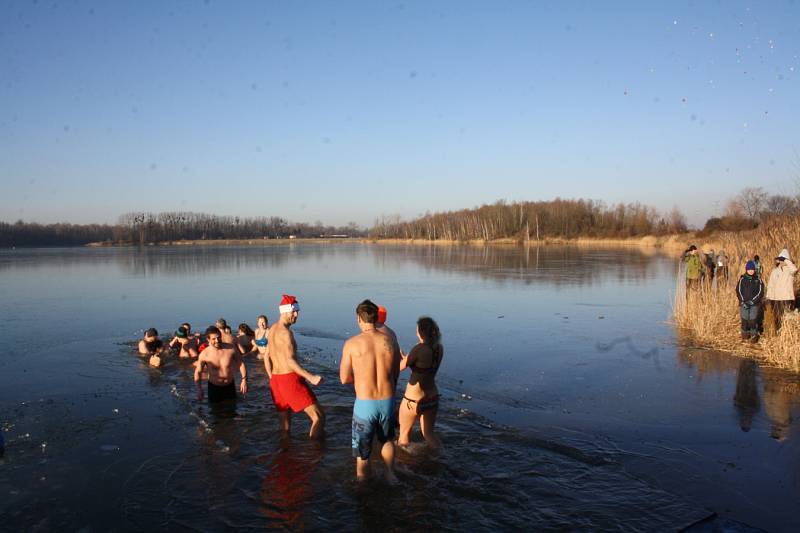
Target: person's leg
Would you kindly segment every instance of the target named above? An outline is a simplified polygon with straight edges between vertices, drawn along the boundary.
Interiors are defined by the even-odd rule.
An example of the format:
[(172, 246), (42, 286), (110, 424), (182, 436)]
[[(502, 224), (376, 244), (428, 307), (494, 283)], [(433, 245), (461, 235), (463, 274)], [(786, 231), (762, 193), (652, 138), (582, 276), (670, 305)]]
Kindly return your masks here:
[(358, 481), (363, 481), (369, 478), (370, 472), (369, 459), (362, 459), (358, 456), (356, 459), (356, 476)]
[(381, 456), (384, 462), (386, 469), (385, 475), (388, 482), (393, 483), (397, 481), (393, 468), (395, 452), (394, 444), (391, 439), (382, 444), (381, 452)]
[(412, 430), (417, 417), (416, 410), (416, 403), (412, 403), (404, 398), (400, 403), (399, 412), (399, 424), (400, 426), (398, 440), (398, 445), (403, 446), (407, 446), (409, 443)]
[(317, 438), (321, 436), (323, 431), (324, 431), (325, 417), (324, 413), (318, 403), (314, 403), (306, 408), (304, 411), (309, 417), (311, 421), (311, 427), (309, 433), (309, 438)]
[(428, 446), (435, 449), (441, 447), (441, 442), (436, 434), (434, 429), (436, 418), (438, 411), (438, 407), (430, 409), (423, 412), (420, 416), (420, 425), (423, 436)]
[(287, 434), (290, 432), (291, 420), (291, 413), (287, 410), (282, 411), (278, 411), (279, 418), (280, 422), (280, 426), (282, 431)]
[(741, 327), (740, 325), (741, 333), (741, 340), (744, 341), (748, 339), (749, 335), (749, 309), (743, 305), (740, 305), (740, 313)]

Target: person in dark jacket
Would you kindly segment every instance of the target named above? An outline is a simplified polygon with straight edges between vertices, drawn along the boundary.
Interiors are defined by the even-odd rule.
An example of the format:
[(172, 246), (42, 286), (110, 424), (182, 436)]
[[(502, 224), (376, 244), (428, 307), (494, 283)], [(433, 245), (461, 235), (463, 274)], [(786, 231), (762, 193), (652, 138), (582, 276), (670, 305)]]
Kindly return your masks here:
[(764, 283), (756, 273), (756, 267), (753, 261), (747, 261), (745, 268), (745, 273), (739, 279), (737, 286), (737, 297), (739, 301), (741, 321), (741, 335), (743, 341), (749, 340), (754, 343), (758, 341), (759, 337), (758, 320), (764, 294)]

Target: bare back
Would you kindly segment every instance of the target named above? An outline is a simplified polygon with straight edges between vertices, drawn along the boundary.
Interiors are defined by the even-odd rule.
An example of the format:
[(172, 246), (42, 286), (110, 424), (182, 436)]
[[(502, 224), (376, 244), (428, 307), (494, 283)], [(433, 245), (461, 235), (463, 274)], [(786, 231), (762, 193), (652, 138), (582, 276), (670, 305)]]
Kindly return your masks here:
[(399, 369), (400, 356), (396, 341), (388, 333), (376, 330), (367, 330), (347, 341), (344, 347), (342, 364), (346, 365), (348, 361), (352, 367), (353, 381), (357, 399), (386, 399), (394, 395)]
[(287, 374), (295, 371), (294, 365), (291, 364), (296, 357), (297, 347), (293, 334), (289, 327), (279, 321), (270, 326), (268, 333), (269, 359), (272, 366), (272, 374)]

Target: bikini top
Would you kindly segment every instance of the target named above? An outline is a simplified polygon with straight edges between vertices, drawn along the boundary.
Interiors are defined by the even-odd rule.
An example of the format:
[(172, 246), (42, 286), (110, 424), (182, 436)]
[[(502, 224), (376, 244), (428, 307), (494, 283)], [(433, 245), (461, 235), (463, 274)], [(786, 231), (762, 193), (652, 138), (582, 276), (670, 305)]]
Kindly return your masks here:
[(441, 346), (438, 344), (431, 349), (433, 355), (432, 364), (430, 367), (420, 367), (415, 364), (413, 365), (409, 365), (411, 369), (415, 372), (419, 374), (425, 374), (430, 373), (435, 374), (439, 367), (441, 360)]
[(264, 337), (260, 338), (255, 338), (254, 340), (256, 345), (262, 347), (268, 346), (267, 345), (267, 334), (265, 334)]

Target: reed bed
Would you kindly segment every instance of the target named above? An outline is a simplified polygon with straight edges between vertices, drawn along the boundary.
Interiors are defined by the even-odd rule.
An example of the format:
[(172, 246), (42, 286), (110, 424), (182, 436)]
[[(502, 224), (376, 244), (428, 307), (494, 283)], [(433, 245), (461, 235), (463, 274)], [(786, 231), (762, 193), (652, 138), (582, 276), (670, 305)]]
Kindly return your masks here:
[[(764, 267), (763, 278), (766, 283), (774, 266), (773, 258), (784, 248), (788, 248), (794, 262), (798, 265), (800, 252), (800, 216), (773, 217), (754, 231), (725, 233), (715, 236), (716, 251), (724, 250), (730, 259), (730, 278), (726, 281), (715, 280), (714, 285), (696, 290), (686, 290), (683, 270), (679, 270), (673, 313), (676, 324), (696, 343), (708, 347), (758, 359), (767, 364), (800, 372), (800, 315), (797, 311), (785, 314), (781, 330), (775, 331), (770, 309), (765, 305), (764, 331), (758, 344), (742, 343), (740, 335), (739, 306), (735, 291), (738, 278), (744, 271), (744, 264), (755, 255), (760, 255)], [(795, 294), (799, 293), (800, 271), (795, 277)]]

